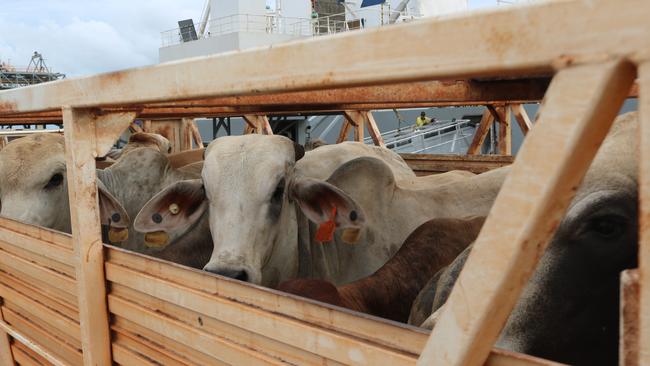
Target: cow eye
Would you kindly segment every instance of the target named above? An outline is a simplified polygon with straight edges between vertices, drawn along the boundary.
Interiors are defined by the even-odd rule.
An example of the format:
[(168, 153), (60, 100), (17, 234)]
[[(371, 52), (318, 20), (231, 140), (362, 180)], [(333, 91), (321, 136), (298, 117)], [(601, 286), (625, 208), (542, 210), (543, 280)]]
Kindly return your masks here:
[(49, 190), (49, 189), (53, 189), (59, 186), (63, 183), (63, 175), (60, 173), (55, 173), (50, 179), (46, 185), (45, 185), (44, 189)]
[(625, 224), (620, 218), (611, 216), (604, 216), (602, 217), (598, 217), (590, 220), (587, 227), (588, 231), (596, 234), (602, 237), (610, 239), (615, 238), (621, 235), (624, 231), (624, 226)]
[(285, 180), (283, 177), (279, 182), (274, 191), (271, 198), (271, 202), (277, 204), (281, 203), (284, 195), (285, 184)]

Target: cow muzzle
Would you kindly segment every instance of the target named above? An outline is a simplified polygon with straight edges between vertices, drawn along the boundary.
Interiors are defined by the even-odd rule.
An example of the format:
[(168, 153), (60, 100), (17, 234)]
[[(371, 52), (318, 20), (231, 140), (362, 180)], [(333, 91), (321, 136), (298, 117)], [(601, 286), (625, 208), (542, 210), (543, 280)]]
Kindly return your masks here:
[(250, 278), (247, 271), (243, 269), (224, 269), (226, 268), (218, 269), (206, 269), (205, 270), (214, 274), (234, 279), (245, 282), (248, 282)]

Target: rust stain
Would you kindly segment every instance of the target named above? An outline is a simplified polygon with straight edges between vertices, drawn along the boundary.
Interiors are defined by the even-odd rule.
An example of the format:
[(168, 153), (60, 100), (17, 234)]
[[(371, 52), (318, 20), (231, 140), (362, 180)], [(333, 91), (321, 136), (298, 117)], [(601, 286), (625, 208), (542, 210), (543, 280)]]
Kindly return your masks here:
[(127, 76), (128, 70), (126, 71), (117, 71), (108, 73), (102, 76), (99, 80), (99, 84), (103, 87), (105, 87), (113, 85), (118, 84), (128, 77)]
[(0, 102), (0, 113), (5, 113), (16, 112), (17, 110), (17, 104), (14, 102)]
[(486, 32), (491, 36), (487, 39), (487, 43), (490, 49), (496, 53), (499, 57), (503, 57), (506, 52), (510, 49), (515, 46), (514, 42), (515, 38), (514, 34), (511, 31), (502, 29), (497, 26), (490, 32)]

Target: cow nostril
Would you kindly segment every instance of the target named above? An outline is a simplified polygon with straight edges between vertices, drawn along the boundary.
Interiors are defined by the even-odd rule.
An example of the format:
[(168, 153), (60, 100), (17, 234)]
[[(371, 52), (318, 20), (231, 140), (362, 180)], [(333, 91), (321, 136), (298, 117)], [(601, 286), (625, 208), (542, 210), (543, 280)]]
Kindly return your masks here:
[(244, 270), (235, 270), (225, 269), (222, 269), (218, 270), (208, 270), (209, 272), (226, 277), (227, 277), (242, 281), (247, 282), (249, 278), (247, 272)]
[(247, 282), (248, 278), (247, 272), (242, 270), (243, 271), (239, 271), (239, 272), (234, 278), (241, 281)]

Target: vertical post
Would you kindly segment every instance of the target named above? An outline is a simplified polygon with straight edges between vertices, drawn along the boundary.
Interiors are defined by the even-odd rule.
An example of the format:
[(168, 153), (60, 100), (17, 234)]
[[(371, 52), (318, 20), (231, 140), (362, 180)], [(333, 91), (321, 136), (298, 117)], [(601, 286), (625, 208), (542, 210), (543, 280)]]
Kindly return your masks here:
[(479, 235), (418, 361), (418, 365), (478, 366), (485, 362), (493, 345), (563, 216), (578, 186), (608, 131), (635, 78), (635, 67), (621, 60), (597, 64), (576, 66), (559, 71), (553, 79), (545, 96), (539, 123), (523, 145)]
[(621, 273), (620, 288), (620, 313), (619, 336), (619, 366), (639, 366), (639, 318), (640, 314), (639, 303), (639, 294), (638, 271), (633, 269), (626, 270)]
[(193, 136), (192, 135), (191, 126), (193, 122), (193, 118), (181, 118), (181, 126), (179, 136), (180, 144), (179, 151), (184, 151), (192, 149), (192, 140)]
[(10, 346), (10, 339), (7, 333), (0, 329), (0, 366), (13, 366), (15, 365), (12, 354)]
[(103, 253), (98, 205), (95, 163), (97, 140), (96, 117), (91, 110), (64, 107), (63, 112), (67, 179), (69, 195), (72, 230), (72, 238), (76, 260), (75, 270), (77, 283), (81, 338), (84, 366), (111, 365), (110, 341)]
[(365, 121), (362, 117), (355, 127), (354, 132), (354, 141), (359, 142), (363, 143), (364, 139), (364, 131)]
[(639, 106), (640, 120), (639, 124), (640, 132), (639, 146), (640, 150), (639, 186), (639, 268), (640, 308), (639, 355), (638, 365), (650, 365), (650, 60), (640, 64), (638, 71), (639, 77)]
[(511, 117), (510, 108), (507, 106), (497, 107), (496, 111), (498, 115), (499, 127), (498, 147), (500, 155), (512, 155)]

